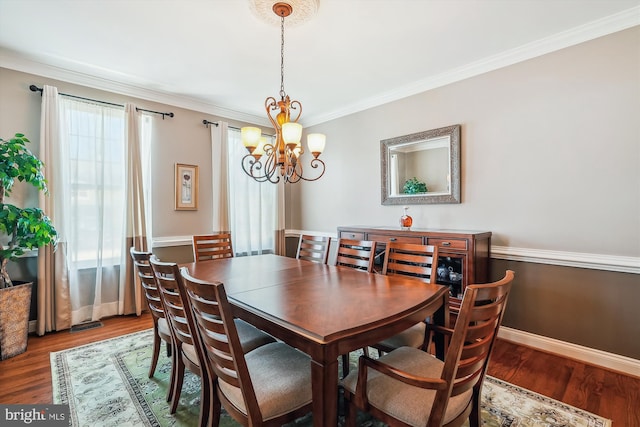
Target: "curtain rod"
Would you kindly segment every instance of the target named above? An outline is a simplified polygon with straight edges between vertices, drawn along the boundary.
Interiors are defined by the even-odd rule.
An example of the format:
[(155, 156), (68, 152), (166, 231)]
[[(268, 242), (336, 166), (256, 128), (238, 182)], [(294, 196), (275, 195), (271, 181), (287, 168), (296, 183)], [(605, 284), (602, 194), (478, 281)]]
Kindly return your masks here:
[[(219, 126), (219, 122), (214, 122), (203, 119), (202, 123), (207, 127), (209, 127), (209, 125), (214, 125), (217, 127)], [(228, 129), (229, 128), (236, 130), (241, 130), (240, 128), (228, 125)]]
[[(219, 122), (214, 122), (203, 119), (202, 123), (207, 127), (209, 127), (209, 125), (213, 125), (217, 127), (219, 126)], [(240, 131), (241, 129), (241, 128), (229, 125), (228, 128)], [(266, 136), (275, 137), (275, 135), (266, 134), (268, 135)]]
[[(63, 93), (59, 93), (59, 95), (83, 100), (95, 102), (108, 105), (116, 106), (124, 108), (124, 105), (109, 102), (82, 97)], [(136, 111), (142, 111), (160, 115), (162, 115), (164, 121), (165, 116), (174, 117), (174, 112), (169, 112), (167, 113), (144, 109), (136, 107)], [(38, 92), (42, 95), (44, 89), (39, 88), (35, 85), (30, 85), (29, 88), (32, 92)]]

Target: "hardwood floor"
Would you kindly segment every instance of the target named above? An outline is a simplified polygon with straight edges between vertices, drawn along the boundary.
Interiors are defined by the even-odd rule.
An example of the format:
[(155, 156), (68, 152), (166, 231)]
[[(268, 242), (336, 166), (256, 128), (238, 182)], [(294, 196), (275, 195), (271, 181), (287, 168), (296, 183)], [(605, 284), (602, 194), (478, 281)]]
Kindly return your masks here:
[(150, 314), (146, 313), (139, 317), (133, 316), (118, 316), (102, 320), (103, 327), (96, 328), (72, 333), (68, 330), (49, 334), (42, 337), (30, 334), (26, 353), (22, 354), (0, 362), (0, 403), (9, 404), (27, 403), (32, 404), (52, 402), (52, 390), (50, 360), (49, 353), (90, 343), (150, 328), (154, 325)]
[[(640, 378), (635, 378), (505, 341), (498, 340), (488, 369), (490, 375), (612, 420), (614, 427), (640, 427)], [(52, 403), (52, 392), (49, 353), (149, 328), (153, 325), (151, 317), (147, 314), (140, 317), (130, 316), (115, 317), (103, 320), (104, 327), (73, 333), (66, 331), (49, 334), (43, 337), (30, 336), (27, 352), (10, 359), (0, 362), (0, 403), (7, 404), (30, 403)]]

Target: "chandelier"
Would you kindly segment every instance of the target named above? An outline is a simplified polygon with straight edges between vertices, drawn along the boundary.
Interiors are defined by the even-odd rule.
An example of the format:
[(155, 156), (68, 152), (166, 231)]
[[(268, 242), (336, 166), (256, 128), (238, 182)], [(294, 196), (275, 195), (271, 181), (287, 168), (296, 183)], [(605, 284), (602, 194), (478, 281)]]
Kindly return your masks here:
[[(325, 171), (325, 163), (318, 158), (324, 149), (326, 138), (323, 134), (315, 133), (307, 135), (307, 145), (313, 157), (309, 166), (316, 171), (311, 178), (304, 174), (301, 156), (304, 152), (301, 144), (302, 126), (298, 123), (302, 110), (302, 104), (296, 100), (292, 101), (284, 89), (284, 19), (294, 11), (289, 3), (279, 2), (273, 5), (272, 9), (275, 14), (280, 17), (281, 31), (281, 82), (279, 96), (279, 100), (273, 97), (266, 98), (265, 105), (267, 116), (275, 130), (275, 142), (269, 143), (261, 133), (261, 129), (254, 127), (241, 127), (241, 135), (242, 141), (248, 152), (242, 159), (242, 166), (245, 173), (257, 181), (276, 183), (283, 179), (285, 183), (295, 183), (301, 180), (308, 181), (314, 181), (322, 177)], [(275, 117), (271, 114), (277, 111)]]

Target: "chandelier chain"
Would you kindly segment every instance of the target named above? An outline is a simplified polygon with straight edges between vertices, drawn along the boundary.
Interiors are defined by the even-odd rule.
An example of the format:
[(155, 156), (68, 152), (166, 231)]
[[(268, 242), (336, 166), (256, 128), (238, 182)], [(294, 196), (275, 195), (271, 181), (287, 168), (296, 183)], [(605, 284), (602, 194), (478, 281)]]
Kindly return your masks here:
[(283, 99), (286, 95), (284, 88), (284, 22), (285, 18), (284, 14), (282, 15), (281, 16), (281, 82), (280, 95)]

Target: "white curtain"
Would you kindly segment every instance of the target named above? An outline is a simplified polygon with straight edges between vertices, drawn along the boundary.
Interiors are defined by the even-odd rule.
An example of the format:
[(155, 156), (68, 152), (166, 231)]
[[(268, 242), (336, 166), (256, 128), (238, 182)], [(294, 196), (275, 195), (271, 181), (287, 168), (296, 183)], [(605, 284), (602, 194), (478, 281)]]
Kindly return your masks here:
[(68, 242), (68, 256), (72, 314), (72, 324), (118, 314), (123, 295), (119, 284), (122, 241), (125, 231), (125, 122), (124, 111), (119, 108), (61, 97), (60, 101), (62, 133), (62, 159), (58, 164), (65, 172), (63, 185), (67, 192), (54, 194), (64, 213), (61, 218)]
[(63, 194), (65, 190), (63, 177), (64, 169), (52, 165), (60, 165), (61, 146), (59, 128), (59, 119), (58, 96), (57, 88), (45, 85), (42, 92), (41, 115), (40, 148), (39, 156), (44, 164), (44, 175), (48, 182), (49, 195), (40, 192), (40, 207), (51, 219), (57, 231), (59, 240), (56, 250), (51, 246), (39, 248), (38, 259), (37, 308), (37, 324), (36, 331), (38, 335), (42, 335), (46, 332), (65, 329), (71, 327), (71, 311), (67, 259), (67, 242), (63, 219), (62, 206), (56, 202), (54, 195)]
[(212, 125), (211, 128), (212, 152), (212, 197), (213, 203), (212, 226), (212, 231), (216, 232), (221, 231), (230, 231), (229, 212), (228, 179), (228, 124), (225, 122), (219, 122), (218, 126)]
[(229, 185), (230, 226), (232, 234), (234, 250), (238, 256), (268, 253), (282, 253), (282, 249), (279, 235), (285, 236), (282, 227), (283, 222), (280, 218), (281, 211), (280, 206), (284, 184), (260, 183), (247, 176), (243, 170), (241, 164), (242, 159), (247, 152), (241, 141), (240, 131), (233, 129), (228, 129), (228, 152), (229, 166), (228, 171)]

